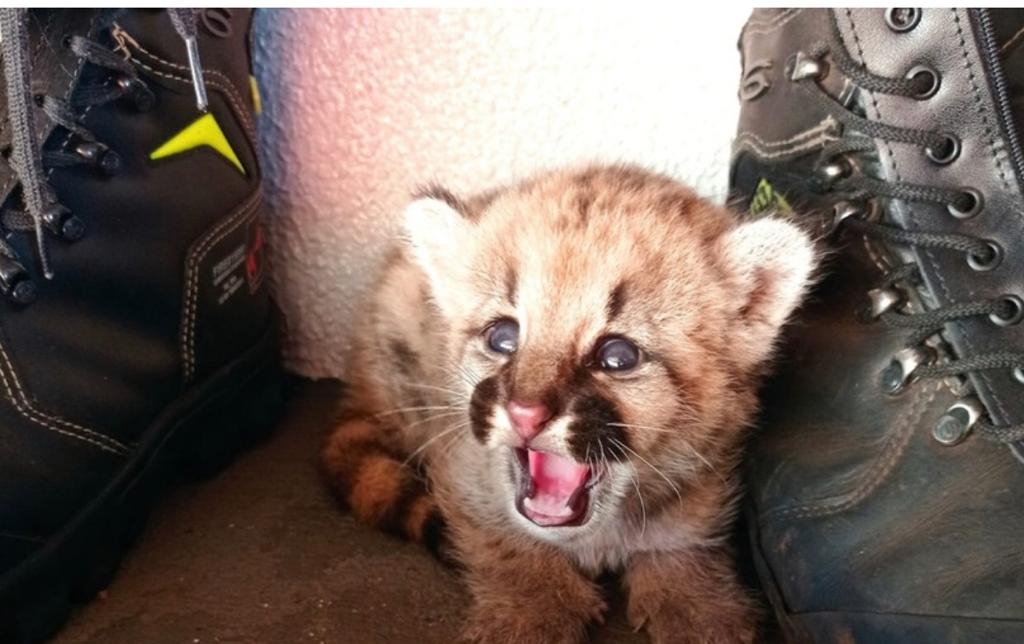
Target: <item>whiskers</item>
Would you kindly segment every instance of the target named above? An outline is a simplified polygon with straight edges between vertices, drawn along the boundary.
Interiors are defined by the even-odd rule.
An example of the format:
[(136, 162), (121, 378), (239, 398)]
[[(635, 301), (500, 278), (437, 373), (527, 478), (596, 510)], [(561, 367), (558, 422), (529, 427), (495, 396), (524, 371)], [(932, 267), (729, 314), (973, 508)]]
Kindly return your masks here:
[[(401, 383), (402, 388), (409, 390), (420, 390), (432, 395), (423, 396), (429, 401), (414, 401), (422, 404), (397, 407), (373, 414), (375, 418), (385, 419), (400, 415), (404, 418), (400, 422), (402, 431), (409, 440), (413, 436), (421, 436), (425, 438), (405, 459), (402, 464), (406, 466), (421, 459), (425, 452), (433, 446), (440, 446), (435, 455), (447, 455), (455, 448), (460, 439), (469, 434), (465, 430), (471, 426), (471, 421), (468, 417), (470, 397), (466, 390), (459, 391), (457, 382), (449, 386), (434, 383), (405, 381)], [(468, 390), (472, 390), (476, 373), (464, 366), (458, 365), (451, 376), (466, 385)], [(438, 423), (440, 431), (424, 435), (410, 433), (414, 429), (430, 423)], [(427, 432), (433, 432), (435, 428), (429, 428)]]
[(454, 396), (456, 399), (464, 402), (468, 402), (468, 398), (465, 393), (451, 388), (420, 382), (403, 382), (402, 386), (442, 393), (450, 396)]
[[(411, 400), (397, 401), (405, 403), (411, 402), (415, 404), (396, 407), (379, 412), (372, 416), (377, 419), (389, 419), (395, 415), (412, 416), (416, 419), (403, 425), (407, 430), (437, 419), (456, 415), (467, 411), (469, 403), (469, 396), (463, 391), (430, 383), (405, 381), (401, 383), (401, 388), (426, 391), (435, 395), (421, 397), (413, 393)], [(425, 414), (421, 412), (440, 412), (431, 414)]]
[[(678, 430), (659, 426), (652, 426), (624, 423), (605, 423), (609, 426), (663, 434), (678, 434)], [(678, 442), (687, 452), (690, 456), (701, 462), (708, 470), (717, 473), (716, 469), (710, 461), (687, 441), (683, 440)]]
[(454, 405), (419, 405), (415, 406), (398, 407), (373, 414), (373, 418), (386, 418), (390, 416), (401, 414), (406, 414), (410, 412), (429, 411), (433, 411), (442, 410), (451, 411), (462, 408)]
[(647, 517), (646, 506), (639, 483), (636, 469), (631, 465), (629, 469), (629, 476), (637, 495), (640, 504), (642, 519), (642, 524), (640, 536), (642, 537), (645, 535), (647, 523)]
[[(673, 491), (678, 499), (682, 502), (682, 493), (678, 486), (660, 469), (624, 443), (614, 438), (609, 437), (607, 440), (619, 451), (621, 455), (626, 456), (628, 461), (633, 461), (628, 455), (635, 457), (648, 467), (664, 480)], [(634, 464), (632, 469), (636, 469)]]
[(464, 363), (455, 364), (455, 372), (453, 375), (458, 377), (459, 381), (469, 390), (472, 391), (482, 379), (479, 373)]
[(719, 474), (716, 468), (712, 464), (711, 462), (692, 446), (689, 442), (683, 441), (680, 444), (688, 453), (698, 460), (710, 471), (716, 474)]
[(447, 437), (451, 437), (451, 440), (442, 445), (441, 453), (446, 454), (450, 452), (457, 440), (465, 435), (464, 431), (471, 422), (467, 420), (450, 427), (438, 433), (427, 440), (414, 450), (409, 455), (403, 462), (403, 466), (407, 466), (416, 459), (431, 445)]
[[(640, 504), (642, 524), (641, 525), (641, 537), (645, 535), (647, 524), (647, 515), (646, 506), (639, 482), (639, 477), (635, 467), (632, 463), (627, 460), (628, 467), (627, 472), (635, 491)], [(597, 443), (599, 459), (597, 463), (603, 472), (608, 472), (612, 468), (603, 442), (599, 441)], [(590, 462), (591, 444), (588, 443), (585, 458), (587, 462)], [(620, 455), (624, 455), (624, 451), (617, 447)]]

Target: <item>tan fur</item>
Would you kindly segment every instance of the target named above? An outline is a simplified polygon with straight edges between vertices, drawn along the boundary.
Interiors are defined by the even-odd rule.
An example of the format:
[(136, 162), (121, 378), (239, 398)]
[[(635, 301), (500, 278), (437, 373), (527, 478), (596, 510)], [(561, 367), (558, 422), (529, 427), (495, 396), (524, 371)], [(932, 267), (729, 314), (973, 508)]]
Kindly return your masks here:
[(428, 521), (430, 515), (435, 509), (435, 505), (431, 497), (427, 496), (422, 496), (415, 501), (411, 506), (406, 517), (404, 519), (404, 529), (409, 538), (414, 541), (421, 541), (423, 537), (424, 524)]
[[(355, 340), (347, 417), (324, 447), (323, 463), (335, 490), (362, 520), (382, 525), (381, 516), (408, 537), (427, 540), (426, 523), (443, 515), (454, 552), (466, 569), (475, 600), (466, 631), (469, 640), (492, 642), (577, 642), (605, 607), (592, 578), (604, 571), (621, 571), (630, 594), (630, 618), (657, 642), (748, 642), (754, 639), (757, 610), (737, 582), (723, 542), (731, 524), (737, 492), (736, 470), (746, 430), (756, 410), (756, 390), (780, 327), (801, 298), (815, 261), (810, 241), (791, 225), (772, 220), (741, 224), (725, 209), (711, 204), (675, 181), (634, 167), (594, 167), (546, 174), (517, 186), (462, 201), (435, 187), (406, 210), (407, 243), (389, 260)], [(576, 527), (542, 528), (516, 511), (512, 448), (522, 447), (504, 407), (512, 397), (519, 401), (568, 400), (531, 444), (531, 449), (569, 455), (592, 411), (581, 400), (611, 405), (621, 427), (619, 458), (608, 458), (602, 442), (587, 443), (586, 458), (600, 474), (592, 490), (588, 520)], [(592, 368), (593, 349), (608, 335), (626, 336), (642, 349), (644, 360), (627, 374)], [(486, 328), (499, 317), (519, 323), (519, 347), (513, 356), (499, 356), (485, 347)], [(426, 470), (431, 495), (410, 496), (417, 466)], [(480, 395), (488, 382), (495, 383), (489, 397)]]
[(634, 556), (626, 570), (623, 581), (628, 594), (627, 618), (635, 629), (645, 628), (655, 642), (689, 642), (704, 644), (715, 644), (731, 642), (753, 642), (756, 636), (756, 624), (752, 617), (758, 610), (753, 601), (736, 592), (731, 557), (721, 549), (691, 549), (671, 552), (641, 553)]
[(354, 513), (370, 523), (377, 523), (384, 515), (394, 498), (398, 496), (402, 479), (401, 462), (382, 456), (374, 456), (364, 460), (354, 476), (354, 484), (348, 498)]

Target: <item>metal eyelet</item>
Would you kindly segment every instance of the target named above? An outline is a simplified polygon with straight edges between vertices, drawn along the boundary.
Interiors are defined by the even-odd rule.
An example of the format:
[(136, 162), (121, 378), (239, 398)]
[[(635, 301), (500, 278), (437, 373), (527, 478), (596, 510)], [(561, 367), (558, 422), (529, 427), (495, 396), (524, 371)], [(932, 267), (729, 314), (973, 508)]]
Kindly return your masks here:
[(844, 221), (850, 218), (863, 218), (869, 213), (861, 204), (844, 200), (836, 202), (833, 206), (833, 214), (831, 222), (831, 229), (824, 232), (830, 235), (838, 235)]
[(66, 208), (58, 204), (51, 207), (44, 213), (42, 218), (45, 226), (53, 233), (66, 241), (78, 241), (84, 236), (85, 230), (85, 226), (81, 219), (74, 215)]
[(1019, 296), (1013, 295), (1007, 295), (1000, 298), (1000, 302), (1004, 304), (1008, 310), (1008, 314), (1002, 315), (995, 312), (989, 314), (990, 321), (998, 326), (1005, 327), (1020, 323), (1024, 316), (1024, 302)]
[(893, 308), (901, 305), (904, 301), (903, 295), (899, 290), (892, 288), (882, 289), (878, 288), (869, 290), (867, 294), (869, 301), (869, 305), (867, 313), (870, 319), (876, 319)]
[(896, 395), (902, 392), (913, 377), (915, 370), (919, 367), (930, 362), (934, 357), (934, 353), (923, 347), (908, 347), (896, 352), (888, 366), (881, 373), (881, 383), (883, 388), (889, 395)]
[(798, 82), (808, 79), (819, 79), (827, 75), (828, 67), (826, 63), (803, 52), (798, 52), (788, 59), (786, 69), (786, 74), (790, 80)]
[(924, 76), (930, 80), (929, 84), (925, 90), (917, 93), (913, 94), (913, 98), (920, 100), (925, 100), (934, 96), (940, 87), (941, 83), (941, 78), (938, 72), (929, 65), (915, 65), (906, 75), (906, 79), (914, 79), (920, 76)]
[(987, 258), (980, 257), (972, 251), (967, 253), (967, 262), (970, 268), (978, 272), (985, 272), (990, 271), (997, 267), (1001, 262), (1003, 257), (1003, 249), (999, 245), (992, 241), (986, 241), (985, 243), (989, 251)]
[(885, 10), (885, 21), (888, 27), (893, 31), (899, 33), (905, 33), (915, 28), (919, 22), (921, 17), (921, 10), (916, 8), (889, 8)]
[(853, 167), (849, 161), (841, 157), (836, 157), (819, 166), (814, 170), (815, 175), (812, 179), (813, 189), (821, 193), (829, 192), (834, 186), (837, 181), (849, 177), (853, 172)]
[(932, 433), (934, 440), (945, 446), (953, 446), (963, 441), (970, 433), (985, 412), (984, 408), (978, 399), (972, 396), (959, 400), (949, 407), (933, 428)]
[(153, 109), (156, 103), (156, 98), (154, 93), (145, 82), (138, 78), (134, 78), (129, 76), (120, 76), (114, 81), (130, 99), (138, 112), (147, 112)]
[(941, 149), (937, 151), (930, 146), (925, 148), (925, 155), (934, 163), (938, 165), (947, 165), (953, 162), (959, 157), (961, 150), (961, 144), (960, 139), (951, 134), (942, 134), (944, 141)]
[(114, 176), (120, 173), (123, 168), (123, 160), (120, 154), (101, 143), (94, 141), (84, 141), (76, 145), (74, 150), (77, 155), (88, 161), (101, 171), (108, 176)]
[(37, 291), (36, 284), (30, 277), (22, 264), (8, 255), (0, 255), (0, 292), (14, 303), (20, 305), (26, 305), (32, 303), (37, 298)]
[(1020, 384), (1024, 385), (1024, 367), (1018, 366), (1013, 368), (1012, 373), (1013, 378)]
[(983, 206), (983, 198), (980, 192), (972, 188), (963, 188), (961, 191), (961, 196), (969, 205), (965, 208), (961, 208), (953, 203), (947, 205), (948, 212), (954, 217), (958, 219), (968, 219), (973, 217), (979, 213)]

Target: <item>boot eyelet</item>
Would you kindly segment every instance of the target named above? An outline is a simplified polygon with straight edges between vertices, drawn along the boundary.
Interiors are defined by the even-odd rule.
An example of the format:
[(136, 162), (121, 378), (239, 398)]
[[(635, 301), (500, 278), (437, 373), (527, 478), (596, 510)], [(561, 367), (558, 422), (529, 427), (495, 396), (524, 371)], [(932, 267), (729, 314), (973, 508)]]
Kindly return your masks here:
[(99, 160), (97, 166), (106, 176), (114, 176), (120, 173), (123, 168), (124, 162), (120, 154), (113, 150), (108, 149), (104, 155)]
[(108, 176), (115, 176), (123, 169), (123, 160), (120, 154), (103, 144), (96, 141), (84, 141), (77, 144), (74, 149), (76, 154), (90, 163), (102, 172)]
[(876, 288), (868, 291), (868, 296), (869, 304), (865, 312), (867, 320), (875, 320), (885, 313), (903, 304), (905, 299), (902, 293), (898, 290), (894, 288)]
[(893, 31), (897, 33), (905, 33), (915, 28), (919, 22), (921, 17), (921, 10), (917, 8), (889, 8), (885, 10), (885, 21), (888, 27)]
[(60, 230), (60, 235), (63, 240), (70, 242), (78, 241), (83, 238), (85, 234), (85, 224), (80, 218), (72, 215), (66, 218), (62, 224)]
[(821, 167), (820, 174), (825, 181), (833, 182), (838, 179), (847, 177), (851, 174), (852, 170), (849, 164), (843, 160), (835, 160)]
[(928, 79), (928, 84), (924, 90), (913, 94), (913, 98), (920, 100), (925, 100), (934, 96), (940, 87), (941, 83), (941, 78), (935, 69), (927, 65), (915, 65), (906, 75), (906, 79), (915, 79), (922, 76)]
[(937, 165), (947, 165), (958, 159), (961, 149), (961, 143), (958, 137), (951, 134), (942, 134), (943, 143), (937, 150), (931, 146), (925, 147), (925, 154), (930, 161)]
[(82, 141), (75, 146), (74, 151), (78, 156), (87, 161), (92, 162), (96, 162), (105, 151), (107, 146), (95, 141)]
[(34, 281), (30, 279), (19, 280), (10, 290), (9, 296), (12, 301), (19, 305), (26, 306), (32, 303), (37, 299), (38, 293), (36, 285)]
[(990, 271), (997, 267), (1001, 262), (1003, 257), (1003, 250), (999, 245), (992, 241), (985, 242), (988, 251), (984, 257), (981, 257), (976, 253), (972, 251), (967, 253), (967, 262), (970, 268), (978, 272), (985, 272)]
[(934, 358), (934, 353), (924, 347), (909, 347), (896, 352), (888, 366), (881, 373), (881, 384), (886, 393), (890, 395), (897, 395), (903, 392), (911, 381), (917, 368), (930, 362)]
[(844, 200), (836, 202), (833, 206), (833, 214), (829, 233), (833, 235), (837, 234), (840, 230), (844, 221), (851, 218), (866, 218), (868, 211), (859, 203)]
[(81, 219), (73, 214), (66, 208), (57, 204), (46, 211), (43, 215), (43, 221), (47, 228), (54, 234), (66, 241), (72, 242), (80, 240), (84, 236), (85, 230), (85, 226)]
[(155, 107), (156, 101), (155, 95), (146, 83), (140, 79), (127, 76), (120, 76), (114, 81), (130, 99), (138, 112), (146, 112), (151, 110)]
[(925, 153), (929, 160), (938, 165), (948, 165), (957, 159), (961, 151), (961, 142), (957, 137), (951, 134), (942, 134), (944, 140), (940, 149), (934, 149), (930, 146), (925, 148)]
[(934, 440), (945, 446), (953, 446), (963, 441), (970, 433), (985, 412), (984, 408), (976, 398), (971, 396), (959, 400), (949, 407), (933, 428), (932, 433)]
[(1017, 382), (1024, 385), (1024, 367), (1018, 366), (1013, 368), (1012, 375)]
[(828, 71), (828, 65), (821, 60), (808, 55), (803, 52), (797, 52), (788, 59), (785, 70), (786, 77), (793, 81), (797, 82), (809, 79), (815, 80), (820, 79), (827, 75)]
[(1019, 296), (1013, 295), (1005, 295), (999, 301), (1006, 309), (1003, 314), (995, 312), (989, 314), (990, 321), (998, 326), (1005, 327), (1020, 323), (1024, 316), (1024, 302)]
[(829, 192), (837, 182), (852, 175), (853, 171), (853, 167), (847, 159), (840, 157), (835, 157), (827, 162), (816, 167), (814, 171), (815, 175), (812, 179), (813, 189), (822, 193)]
[(952, 216), (958, 219), (968, 219), (973, 217), (979, 213), (983, 206), (983, 198), (980, 192), (972, 188), (965, 188), (961, 190), (960, 196), (963, 202), (963, 207), (954, 203), (947, 204), (947, 210)]
[(37, 289), (36, 285), (20, 262), (6, 255), (0, 255), (0, 292), (15, 304), (24, 306), (34, 302), (37, 296)]

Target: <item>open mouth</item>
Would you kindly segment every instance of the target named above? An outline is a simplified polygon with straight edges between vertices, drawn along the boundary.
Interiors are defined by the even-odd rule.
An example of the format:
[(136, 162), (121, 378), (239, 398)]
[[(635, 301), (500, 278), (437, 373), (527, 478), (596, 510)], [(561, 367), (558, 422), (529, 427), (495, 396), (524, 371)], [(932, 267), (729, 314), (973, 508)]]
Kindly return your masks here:
[(542, 527), (579, 526), (587, 521), (590, 502), (590, 491), (599, 479), (590, 466), (559, 455), (522, 448), (514, 448), (515, 458), (520, 470), (516, 503), (517, 511), (535, 524)]

